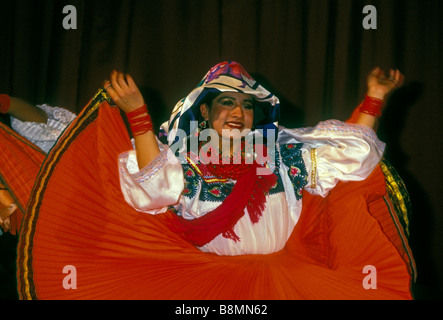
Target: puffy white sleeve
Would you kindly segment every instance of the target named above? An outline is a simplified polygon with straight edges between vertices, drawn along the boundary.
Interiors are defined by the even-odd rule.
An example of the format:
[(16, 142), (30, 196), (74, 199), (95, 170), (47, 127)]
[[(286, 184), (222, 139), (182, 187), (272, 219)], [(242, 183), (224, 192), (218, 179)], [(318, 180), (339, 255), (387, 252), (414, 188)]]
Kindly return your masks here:
[(157, 214), (165, 212), (169, 207), (178, 203), (184, 188), (184, 179), (182, 165), (167, 146), (160, 146), (161, 152), (150, 164), (143, 168), (139, 169), (135, 150), (131, 150), (121, 154), (119, 157), (119, 172), (121, 188), (125, 199), (132, 207), (141, 212), (152, 214)]
[(307, 172), (307, 178), (305, 189), (309, 192), (316, 195), (326, 196), (330, 191), (340, 181), (360, 181), (365, 179), (369, 176), (381, 159), (385, 148), (385, 144), (379, 140), (374, 131), (370, 128), (362, 125), (345, 123), (337, 120), (331, 120), (320, 123), (314, 127), (295, 129), (287, 129), (283, 128), (279, 133), (279, 144), (298, 143), (303, 143), (301, 150), (303, 159)]
[(27, 122), (23, 122), (11, 116), (11, 127), (21, 135), (36, 145), (45, 152), (48, 153), (55, 143), (61, 134), (71, 122), (75, 119), (76, 115), (72, 112), (66, 109), (58, 107), (53, 107), (45, 104), (35, 106), (45, 111), (48, 117), (47, 123)]

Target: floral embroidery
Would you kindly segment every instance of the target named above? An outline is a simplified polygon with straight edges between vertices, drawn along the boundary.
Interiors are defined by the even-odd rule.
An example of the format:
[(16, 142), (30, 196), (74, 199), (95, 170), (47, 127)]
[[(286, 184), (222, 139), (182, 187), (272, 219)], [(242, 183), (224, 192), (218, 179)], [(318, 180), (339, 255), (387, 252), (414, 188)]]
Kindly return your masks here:
[(191, 178), (195, 176), (195, 172), (191, 169), (187, 169), (185, 173), (186, 177)]
[(202, 179), (201, 186), (201, 191), (199, 196), (199, 200), (201, 201), (220, 202), (224, 200), (231, 192), (234, 186), (234, 182), (208, 182)]
[(276, 174), (277, 178), (277, 180), (275, 184), (271, 189), (269, 192), (270, 196), (272, 194), (276, 194), (282, 192), (284, 192), (283, 183), (280, 175), (278, 171), (277, 169), (277, 171), (273, 173)]
[(296, 198), (298, 200), (302, 199), (302, 194), (303, 188), (307, 185), (308, 181), (308, 175), (305, 164), (302, 158), (301, 150), (302, 144), (287, 144), (280, 147), (280, 152), (283, 163), (288, 167), (287, 173), (290, 180), (293, 186)]
[(183, 164), (183, 170), (185, 178), (185, 184), (184, 189), (182, 193), (185, 196), (189, 198), (194, 198), (196, 195), (198, 188), (199, 185), (201, 181), (201, 177), (198, 175), (196, 173), (191, 166), (187, 164)]
[[(189, 156), (187, 158), (187, 163), (182, 164), (185, 180), (185, 185), (182, 194), (184, 196), (191, 199), (197, 196), (200, 201), (221, 202), (230, 194), (235, 184), (234, 180), (220, 178), (213, 176), (209, 170), (199, 163), (194, 163)], [(277, 176), (277, 181), (268, 194), (274, 194), (284, 192), (283, 182), (279, 173), (279, 153), (274, 151), (272, 153), (275, 157), (274, 172)]]
[(300, 169), (294, 166), (291, 166), (289, 170), (290, 175), (295, 177), (296, 176), (300, 173)]
[(209, 190), (208, 191), (208, 192), (216, 197), (220, 197), (222, 194), (219, 188), (217, 187), (215, 187)]

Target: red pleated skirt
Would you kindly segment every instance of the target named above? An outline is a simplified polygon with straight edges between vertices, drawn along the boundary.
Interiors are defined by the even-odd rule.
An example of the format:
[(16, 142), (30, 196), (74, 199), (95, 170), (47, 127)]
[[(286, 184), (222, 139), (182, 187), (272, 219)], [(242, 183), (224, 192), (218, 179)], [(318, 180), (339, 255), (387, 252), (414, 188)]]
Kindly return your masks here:
[(22, 221), (18, 250), (18, 288), (21, 299), (190, 299), (233, 300), (258, 299), (263, 300), (286, 299), (411, 299), (410, 286), (413, 275), (414, 263), (408, 244), (394, 217), (387, 194), (383, 172), (378, 167), (366, 181), (339, 184), (328, 197), (324, 198), (304, 194), (303, 209), (300, 219), (285, 248), (279, 252), (267, 255), (221, 256), (202, 252), (167, 228), (172, 212), (155, 216), (139, 213), (126, 203), (120, 190), (117, 158), (120, 153), (132, 148), (128, 134), (117, 108), (110, 105), (108, 97), (101, 91), (89, 103), (65, 132), (43, 162), (27, 205), (27, 213)]
[(42, 150), (21, 136), (4, 124), (0, 123), (0, 175), (1, 183), (4, 185), (14, 201), (17, 205), (17, 208), (11, 217), (11, 233), (15, 235), (18, 233), (23, 217), (27, 209), (27, 204), (33, 186), (43, 161), (46, 155)]

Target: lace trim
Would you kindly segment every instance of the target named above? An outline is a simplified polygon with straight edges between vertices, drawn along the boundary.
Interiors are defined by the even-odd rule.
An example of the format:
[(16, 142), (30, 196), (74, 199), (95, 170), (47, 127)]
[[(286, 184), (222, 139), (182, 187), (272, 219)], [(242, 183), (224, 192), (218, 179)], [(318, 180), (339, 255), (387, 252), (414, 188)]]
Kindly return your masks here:
[(363, 125), (350, 123), (346, 123), (338, 120), (329, 120), (318, 123), (314, 128), (310, 127), (297, 129), (301, 132), (307, 132), (313, 129), (317, 130), (321, 132), (332, 132), (346, 135), (350, 134), (354, 135), (359, 134), (364, 136), (371, 140), (379, 149), (379, 150), (383, 151), (385, 147), (385, 144), (379, 140), (374, 130), (370, 128)]
[(150, 163), (139, 171), (133, 174), (132, 175), (132, 176), (136, 182), (141, 184), (145, 182), (150, 179), (158, 173), (159, 173), (164, 166), (164, 165), (167, 160), (167, 150), (163, 150), (165, 151), (160, 152)]

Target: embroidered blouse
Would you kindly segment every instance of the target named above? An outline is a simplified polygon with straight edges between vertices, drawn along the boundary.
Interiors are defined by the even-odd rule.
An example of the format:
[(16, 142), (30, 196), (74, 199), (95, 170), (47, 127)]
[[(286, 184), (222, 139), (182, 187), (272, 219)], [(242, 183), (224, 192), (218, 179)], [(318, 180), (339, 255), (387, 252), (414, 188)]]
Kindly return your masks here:
[[(349, 124), (334, 120), (319, 123), (316, 127), (295, 129), (279, 128), (277, 144), (273, 154), (275, 161), (274, 172), (277, 176), (277, 182), (269, 192), (267, 196), (266, 206), (258, 223), (252, 223), (247, 213), (235, 225), (234, 232), (239, 236), (240, 242), (225, 238), (222, 234), (198, 249), (220, 255), (269, 254), (283, 249), (300, 216), (302, 205), (302, 190), (305, 189), (312, 194), (324, 196), (340, 181), (355, 181), (364, 180), (372, 171), (381, 159), (385, 146), (377, 137), (372, 129), (356, 124)], [(180, 162), (171, 151), (169, 147), (159, 143), (161, 152), (148, 166), (139, 169), (134, 149), (120, 155), (119, 160), (120, 179), (122, 191), (127, 202), (142, 214), (160, 214), (166, 212), (172, 205), (176, 210), (184, 219), (194, 219), (202, 216), (218, 207), (231, 191), (236, 181), (212, 176), (199, 170), (198, 159), (194, 161), (190, 159), (184, 163)]]
[(61, 134), (71, 122), (75, 119), (76, 115), (70, 111), (63, 108), (50, 106), (45, 104), (35, 106), (45, 111), (48, 117), (47, 123), (27, 122), (21, 121), (11, 116), (11, 127), (20, 134), (36, 145), (45, 152), (48, 153), (55, 143)]

